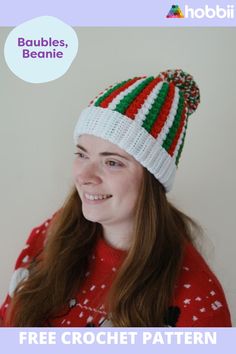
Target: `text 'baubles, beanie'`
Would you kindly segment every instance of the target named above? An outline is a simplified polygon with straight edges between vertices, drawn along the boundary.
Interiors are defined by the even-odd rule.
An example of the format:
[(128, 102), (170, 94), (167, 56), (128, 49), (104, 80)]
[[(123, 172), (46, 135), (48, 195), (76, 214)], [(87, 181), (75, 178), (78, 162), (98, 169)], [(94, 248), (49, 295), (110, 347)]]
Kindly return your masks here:
[(91, 102), (89, 106), (82, 111), (75, 128), (74, 133), (74, 140), (77, 145), (79, 136), (83, 134), (91, 134), (109, 141), (117, 145), (131, 155), (140, 163), (152, 173), (165, 188), (166, 192), (171, 190), (185, 139), (189, 116), (195, 111), (200, 101), (200, 96), (199, 89), (192, 76), (179, 69), (177, 70), (169, 70), (162, 72), (156, 77), (137, 77), (120, 82), (110, 86), (106, 90), (102, 92)]

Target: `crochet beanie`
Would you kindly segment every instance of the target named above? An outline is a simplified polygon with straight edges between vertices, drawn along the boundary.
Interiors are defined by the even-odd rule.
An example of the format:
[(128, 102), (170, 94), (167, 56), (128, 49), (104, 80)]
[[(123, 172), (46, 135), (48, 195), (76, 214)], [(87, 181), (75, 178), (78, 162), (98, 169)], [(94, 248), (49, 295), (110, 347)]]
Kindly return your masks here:
[(195, 111), (200, 101), (200, 95), (199, 90), (192, 76), (179, 69), (177, 70), (169, 70), (162, 72), (156, 77), (148, 77), (144, 76), (132, 78), (110, 86), (104, 91), (99, 94), (81, 113), (74, 131), (74, 142), (78, 145), (78, 139), (81, 134), (91, 134), (109, 141), (115, 144), (132, 156), (150, 172), (165, 188), (166, 192), (170, 191), (172, 187), (176, 171), (183, 148), (189, 116)]

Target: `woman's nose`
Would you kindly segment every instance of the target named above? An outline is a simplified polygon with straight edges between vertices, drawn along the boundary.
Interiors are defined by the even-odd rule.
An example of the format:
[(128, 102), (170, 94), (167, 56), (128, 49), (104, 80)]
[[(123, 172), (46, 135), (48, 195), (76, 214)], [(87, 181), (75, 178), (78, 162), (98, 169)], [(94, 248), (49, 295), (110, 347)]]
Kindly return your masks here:
[(80, 171), (78, 171), (77, 175), (77, 179), (78, 181), (81, 185), (86, 184), (98, 184), (101, 182), (101, 178), (99, 174), (98, 168), (92, 164), (82, 167), (81, 167)]

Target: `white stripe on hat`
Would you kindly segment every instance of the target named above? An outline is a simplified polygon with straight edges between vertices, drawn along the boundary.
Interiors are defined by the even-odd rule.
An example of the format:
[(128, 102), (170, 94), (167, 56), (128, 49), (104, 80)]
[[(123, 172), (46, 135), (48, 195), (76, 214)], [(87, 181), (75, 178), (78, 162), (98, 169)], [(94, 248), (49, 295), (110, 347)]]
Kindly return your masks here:
[(147, 98), (144, 102), (142, 106), (138, 111), (134, 118), (135, 121), (141, 125), (142, 125), (142, 123), (146, 118), (146, 117), (152, 106), (158, 94), (162, 87), (164, 82), (162, 81), (163, 82), (158, 82), (157, 84), (150, 93)]

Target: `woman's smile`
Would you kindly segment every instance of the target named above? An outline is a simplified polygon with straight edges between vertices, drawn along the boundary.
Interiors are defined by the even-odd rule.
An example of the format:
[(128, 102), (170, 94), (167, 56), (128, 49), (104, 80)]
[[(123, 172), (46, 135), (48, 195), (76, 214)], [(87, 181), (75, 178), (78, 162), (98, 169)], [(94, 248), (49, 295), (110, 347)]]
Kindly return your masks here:
[(107, 200), (111, 198), (113, 196), (109, 194), (92, 194), (84, 192), (83, 194), (83, 198), (86, 203), (91, 204), (98, 204)]

